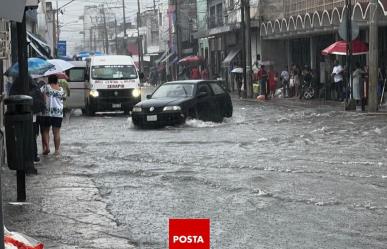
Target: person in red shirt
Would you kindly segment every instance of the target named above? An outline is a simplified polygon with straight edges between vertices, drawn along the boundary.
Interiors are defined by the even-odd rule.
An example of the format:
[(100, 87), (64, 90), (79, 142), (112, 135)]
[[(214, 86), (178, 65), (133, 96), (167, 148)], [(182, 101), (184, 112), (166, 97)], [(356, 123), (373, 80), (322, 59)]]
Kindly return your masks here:
[(261, 65), (261, 67), (257, 74), (257, 79), (259, 80), (260, 86), (260, 95), (264, 95), (266, 99), (267, 95), (267, 85), (268, 75), (265, 69), (265, 66), (263, 65)]
[(277, 79), (277, 74), (274, 70), (274, 67), (272, 66), (270, 66), (268, 76), (268, 80), (270, 92), (270, 97), (273, 98), (274, 98), (275, 93), (277, 84), (278, 77)]
[(193, 67), (191, 71), (191, 79), (196, 80), (201, 78), (201, 75), (199, 69), (197, 67)]

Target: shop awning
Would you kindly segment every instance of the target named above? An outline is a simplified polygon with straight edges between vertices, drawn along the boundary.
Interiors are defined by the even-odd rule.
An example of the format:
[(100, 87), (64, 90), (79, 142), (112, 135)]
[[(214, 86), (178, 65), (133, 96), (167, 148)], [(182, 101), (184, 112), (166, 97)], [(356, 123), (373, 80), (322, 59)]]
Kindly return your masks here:
[(242, 49), (238, 48), (232, 48), (222, 63), (225, 66), (229, 66), (231, 62), (237, 55), (240, 51)]
[(168, 50), (164, 52), (159, 59), (156, 60), (155, 63), (158, 64), (167, 56), (169, 51)]
[[(331, 54), (340, 55), (346, 55), (348, 43), (345, 41), (337, 41), (322, 51), (322, 55), (327, 55)], [(365, 43), (359, 40), (354, 40), (352, 43), (352, 51), (353, 55), (360, 55), (367, 54), (368, 52), (368, 44)]]
[(43, 57), (46, 58), (50, 58), (51, 56), (50, 52), (51, 52), (50, 46), (45, 42), (39, 38), (35, 35), (27, 31), (27, 41), (28, 41), (30, 46), (36, 51), (38, 55)]

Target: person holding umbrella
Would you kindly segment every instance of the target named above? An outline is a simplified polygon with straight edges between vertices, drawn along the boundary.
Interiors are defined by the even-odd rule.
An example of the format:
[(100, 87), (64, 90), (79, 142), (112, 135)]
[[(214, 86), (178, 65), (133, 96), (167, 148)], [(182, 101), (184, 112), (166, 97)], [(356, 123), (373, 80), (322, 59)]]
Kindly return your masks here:
[(66, 94), (63, 89), (59, 84), (58, 78), (55, 74), (48, 77), (48, 83), (41, 88), (41, 92), (45, 95), (46, 103), (46, 109), (41, 119), (41, 125), (43, 132), (42, 138), (43, 144), (43, 155), (48, 155), (50, 152), (49, 140), (49, 136), (50, 126), (53, 130), (54, 141), (55, 147), (55, 155), (60, 156), (60, 129), (62, 124), (63, 114), (63, 101), (66, 97)]

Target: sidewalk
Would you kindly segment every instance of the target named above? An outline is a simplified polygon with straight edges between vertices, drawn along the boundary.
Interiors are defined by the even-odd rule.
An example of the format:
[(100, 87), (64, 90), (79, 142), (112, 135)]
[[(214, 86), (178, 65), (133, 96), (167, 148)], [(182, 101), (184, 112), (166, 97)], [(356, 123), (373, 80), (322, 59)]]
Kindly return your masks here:
[[(231, 98), (232, 96), (233, 101), (243, 101), (253, 103), (268, 105), (276, 105), (284, 107), (295, 108), (309, 108), (328, 109), (334, 111), (345, 111), (345, 106), (344, 102), (332, 101), (333, 100), (315, 99), (308, 100), (302, 99), (301, 100), (297, 97), (291, 98), (275, 98), (270, 100), (262, 101), (258, 101), (253, 98), (246, 98), (240, 99), (237, 94), (231, 93)], [(352, 112), (361, 113), (365, 115), (387, 115), (387, 105), (384, 105), (381, 111), (375, 113), (363, 112), (357, 106), (357, 110), (349, 111), (345, 112)]]
[(83, 169), (73, 165), (69, 159), (64, 157), (57, 161), (53, 155), (41, 158), (41, 163), (37, 165), (38, 175), (27, 176), (27, 204), (22, 206), (12, 204), (16, 199), (16, 173), (3, 167), (2, 174), (4, 217), (5, 226), (10, 230), (24, 233), (44, 243), (46, 248), (61, 248), (65, 249), (82, 248), (130, 249), (135, 247), (126, 238), (127, 231), (121, 231), (113, 216), (108, 211), (107, 206), (89, 174)]

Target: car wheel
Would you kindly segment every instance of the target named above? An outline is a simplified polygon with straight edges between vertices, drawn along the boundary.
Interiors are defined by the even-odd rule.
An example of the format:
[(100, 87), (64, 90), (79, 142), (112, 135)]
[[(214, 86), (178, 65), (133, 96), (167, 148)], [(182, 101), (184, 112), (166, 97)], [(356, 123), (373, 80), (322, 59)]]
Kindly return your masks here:
[(196, 109), (194, 108), (190, 109), (189, 109), (185, 116), (186, 116), (185, 120), (189, 120), (196, 119), (198, 118), (198, 114)]

